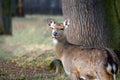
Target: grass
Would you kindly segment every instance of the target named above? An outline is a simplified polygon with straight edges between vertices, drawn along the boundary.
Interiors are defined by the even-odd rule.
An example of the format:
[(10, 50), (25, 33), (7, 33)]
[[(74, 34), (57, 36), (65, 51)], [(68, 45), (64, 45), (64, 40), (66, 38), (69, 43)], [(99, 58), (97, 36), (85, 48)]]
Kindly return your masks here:
[[(5, 43), (6, 45), (6, 47), (5, 45), (3, 50), (3, 48), (3, 46), (1, 51), (3, 51), (0, 55), (3, 55), (5, 51), (6, 51), (10, 52), (8, 53), (12, 55), (18, 54), (16, 55), (23, 54), (24, 54), (25, 51), (30, 51), (30, 50), (32, 51), (36, 49), (36, 50), (41, 51), (45, 49), (45, 48), (47, 49), (51, 49), (53, 48), (52, 43), (52, 38), (50, 37), (51, 31), (48, 27), (46, 22), (45, 22), (47, 18), (50, 18), (51, 17), (57, 20), (62, 20), (62, 16), (54, 16), (40, 15), (42, 16), (36, 15), (37, 16), (32, 15), (34, 16), (27, 16), (23, 18), (16, 18), (18, 17), (13, 18), (13, 35), (11, 36), (2, 36), (0, 39), (0, 40), (2, 47)], [(6, 50), (7, 47), (8, 50)], [(10, 48), (11, 47), (13, 48)], [(4, 59), (4, 56), (3, 57)]]
[[(62, 21), (62, 16), (56, 15), (58, 16), (46, 15), (34, 15), (30, 16), (28, 15), (22, 18), (18, 17), (14, 17), (12, 20), (13, 34), (12, 36), (1, 36), (0, 41), (0, 59), (8, 60), (14, 63), (17, 63), (17, 65), (24, 68), (30, 66), (34, 66), (42, 68), (43, 67), (48, 66), (51, 62), (51, 61), (55, 59), (56, 57), (55, 53), (53, 49), (52, 38), (50, 37), (51, 35), (51, 29), (48, 27), (46, 22), (47, 18), (52, 18), (58, 21)], [(57, 78), (60, 78), (60, 74), (59, 77), (58, 76), (54, 78), (54, 77), (48, 79), (51, 80), (58, 80)], [(33, 80), (43, 80), (46, 78), (36, 78)], [(10, 76), (6, 77), (7, 78)], [(46, 70), (45, 72), (47, 72)]]

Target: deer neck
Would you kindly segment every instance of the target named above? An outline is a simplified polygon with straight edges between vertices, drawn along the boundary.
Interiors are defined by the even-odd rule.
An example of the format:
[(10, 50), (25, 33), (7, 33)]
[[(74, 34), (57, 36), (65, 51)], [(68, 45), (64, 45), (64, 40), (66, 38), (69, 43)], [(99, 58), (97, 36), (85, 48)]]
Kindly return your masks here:
[(55, 46), (55, 49), (59, 58), (61, 58), (63, 54), (64, 48), (69, 44), (66, 38), (62, 40), (53, 39), (53, 42)]

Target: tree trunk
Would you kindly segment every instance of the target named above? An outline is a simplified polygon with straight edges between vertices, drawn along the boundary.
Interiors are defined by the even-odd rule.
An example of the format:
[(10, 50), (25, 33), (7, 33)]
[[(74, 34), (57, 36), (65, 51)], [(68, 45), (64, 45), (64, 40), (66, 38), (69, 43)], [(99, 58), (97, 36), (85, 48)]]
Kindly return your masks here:
[(1, 35), (4, 31), (3, 18), (3, 13), (2, 4), (2, 0), (0, 0), (0, 33)]
[(5, 34), (10, 34), (8, 35), (12, 34), (11, 21), (11, 0), (0, 0), (0, 35)]
[(108, 36), (109, 35), (108, 30), (106, 23), (106, 22), (105, 18), (106, 20), (105, 10), (103, 4), (103, 0), (62, 0), (62, 6), (63, 14), (64, 18), (69, 18), (70, 20), (70, 28), (66, 31), (67, 33), (67, 37), (68, 41), (74, 44), (79, 44), (85, 46), (102, 47), (109, 47), (109, 41), (110, 43)]

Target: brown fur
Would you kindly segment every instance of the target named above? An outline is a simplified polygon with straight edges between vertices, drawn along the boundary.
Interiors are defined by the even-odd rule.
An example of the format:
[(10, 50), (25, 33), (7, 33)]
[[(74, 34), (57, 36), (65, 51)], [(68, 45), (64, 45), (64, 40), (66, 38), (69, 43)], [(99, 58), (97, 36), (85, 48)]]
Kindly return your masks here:
[[(61, 60), (63, 64), (65, 71), (67, 74), (72, 75), (72, 79), (74, 74), (74, 77), (75, 75), (74, 79), (71, 80), (77, 80), (76, 78), (80, 76), (82, 76), (86, 78), (87, 80), (92, 79), (94, 79), (98, 77), (101, 80), (112, 80), (112, 76), (106, 73), (106, 71), (104, 67), (105, 62), (106, 64), (107, 55), (105, 51), (100, 49), (84, 48), (82, 46), (82, 49), (80, 45), (80, 47), (74, 45), (74, 46), (69, 44), (66, 46), (65, 46), (66, 48), (63, 48), (64, 47), (59, 44), (58, 44), (56, 48), (60, 48), (56, 50), (58, 55), (60, 55), (59, 57)], [(64, 49), (63, 50), (59, 50), (59, 49), (63, 49), (62, 48)]]
[(95, 48), (91, 48), (85, 47), (79, 45), (75, 45), (68, 42), (66, 38), (63, 30), (60, 30), (64, 28), (63, 24), (59, 23), (58, 23), (53, 26), (51, 26), (53, 30), (57, 32), (57, 36), (53, 37), (58, 40), (58, 42), (55, 46), (55, 49), (59, 58), (62, 62), (65, 72), (69, 75), (70, 75), (72, 80), (78, 80), (79, 77), (83, 77), (87, 80), (95, 80), (93, 79), (102, 80), (111, 80), (113, 79), (112, 75), (108, 74), (105, 68), (105, 64), (107, 63), (108, 53), (107, 55), (106, 49)]

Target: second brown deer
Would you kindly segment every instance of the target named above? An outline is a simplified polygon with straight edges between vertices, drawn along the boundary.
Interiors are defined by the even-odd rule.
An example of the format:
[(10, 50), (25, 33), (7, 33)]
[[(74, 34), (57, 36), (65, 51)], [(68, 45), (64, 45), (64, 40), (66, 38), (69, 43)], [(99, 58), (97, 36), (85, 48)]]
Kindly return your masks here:
[(115, 77), (118, 71), (118, 66), (119, 62), (117, 57), (110, 49), (106, 48), (95, 48), (85, 47), (78, 45), (72, 44), (68, 42), (65, 34), (65, 30), (69, 27), (70, 21), (68, 20), (66, 20), (62, 23), (57, 23), (54, 21), (50, 19), (48, 21), (49, 28), (50, 26), (52, 29), (52, 34), (53, 42), (55, 46), (55, 49), (59, 59), (62, 61), (63, 66), (66, 73), (71, 76), (71, 80), (115, 80)]

